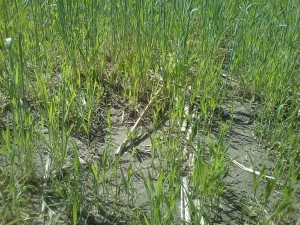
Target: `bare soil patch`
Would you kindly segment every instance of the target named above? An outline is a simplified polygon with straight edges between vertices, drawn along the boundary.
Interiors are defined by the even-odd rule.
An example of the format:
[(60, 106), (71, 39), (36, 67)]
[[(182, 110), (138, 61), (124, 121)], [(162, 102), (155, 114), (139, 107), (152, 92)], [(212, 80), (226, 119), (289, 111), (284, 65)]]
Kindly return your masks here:
[[(31, 203), (34, 211), (40, 212), (42, 202), (40, 193), (42, 189), (47, 191), (49, 185), (56, 186), (52, 183), (57, 179), (61, 182), (71, 182), (75, 177), (69, 177), (68, 171), (74, 170), (74, 142), (77, 147), (81, 173), (80, 180), (82, 196), (91, 196), (80, 199), (80, 204), (84, 205), (84, 211), (80, 212), (81, 218), (80, 224), (126, 224), (130, 217), (138, 215), (142, 218), (149, 214), (148, 196), (145, 186), (145, 179), (156, 180), (161, 162), (161, 156), (152, 152), (152, 144), (151, 137), (154, 133), (149, 117), (144, 121), (122, 155), (113, 160), (106, 159), (108, 152), (113, 153), (127, 136), (130, 128), (136, 121), (138, 114), (122, 101), (110, 102), (111, 131), (102, 117), (98, 132), (96, 128), (90, 143), (78, 134), (68, 139), (68, 153), (63, 174), (55, 174), (55, 171), (51, 170), (52, 177), (45, 186), (39, 185), (40, 190), (32, 192)], [(221, 106), (210, 136), (208, 137), (199, 133), (201, 142), (206, 145), (216, 141), (220, 131), (218, 127), (218, 122), (232, 121), (229, 132), (225, 138), (228, 148), (227, 155), (228, 161), (235, 160), (247, 167), (259, 171), (265, 167), (265, 174), (272, 176), (274, 165), (268, 154), (268, 150), (255, 134), (254, 113), (250, 103), (244, 103), (239, 99), (232, 102), (226, 102)], [(219, 207), (211, 218), (214, 224), (257, 224), (258, 219), (262, 217), (268, 217), (274, 208), (274, 203), (280, 194), (280, 190), (272, 192), (267, 207), (262, 207), (259, 203), (258, 198), (261, 190), (268, 182), (267, 178), (262, 178), (257, 186), (257, 193), (254, 195), (254, 180), (259, 178), (252, 173), (243, 170), (231, 162), (225, 179), (225, 189)], [(68, 209), (60, 208), (59, 202), (63, 200), (65, 194), (69, 190), (61, 190), (60, 194), (52, 192), (42, 198), (47, 206), (47, 214), (36, 218), (34, 224), (50, 224), (49, 221), (54, 221), (58, 224), (72, 223), (72, 216), (64, 213)], [(49, 138), (47, 131), (41, 129), (40, 133), (45, 137), (37, 144), (36, 157), (36, 172), (42, 184), (45, 168), (47, 145)], [(100, 181), (106, 186), (100, 185), (95, 189), (92, 165), (97, 165), (103, 176)], [(129, 190), (124, 184), (124, 179), (130, 179), (130, 185)], [(104, 197), (95, 201), (94, 196), (96, 192)], [(112, 166), (116, 164), (117, 159), (117, 170)]]

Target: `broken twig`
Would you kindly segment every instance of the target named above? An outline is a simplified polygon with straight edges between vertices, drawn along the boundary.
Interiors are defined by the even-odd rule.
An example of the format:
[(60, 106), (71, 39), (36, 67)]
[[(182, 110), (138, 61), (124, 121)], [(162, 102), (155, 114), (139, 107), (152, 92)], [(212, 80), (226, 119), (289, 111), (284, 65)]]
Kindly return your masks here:
[[(136, 129), (140, 123), (141, 120), (145, 115), (150, 107), (153, 103), (155, 99), (155, 98), (159, 93), (161, 89), (161, 87), (151, 99), (146, 107), (131, 129), (130, 132), (131, 133), (133, 133)], [(115, 153), (115, 155), (121, 155), (122, 153), (122, 152), (129, 142), (130, 140), (130, 136), (129, 134), (126, 138), (118, 148)]]
[[(240, 163), (235, 160), (232, 160), (233, 163), (237, 166), (243, 170), (248, 172), (253, 173), (259, 176), (261, 173), (261, 172), (253, 170), (253, 169), (246, 167)], [(276, 179), (272, 176), (265, 175), (266, 178), (269, 179), (274, 180)]]

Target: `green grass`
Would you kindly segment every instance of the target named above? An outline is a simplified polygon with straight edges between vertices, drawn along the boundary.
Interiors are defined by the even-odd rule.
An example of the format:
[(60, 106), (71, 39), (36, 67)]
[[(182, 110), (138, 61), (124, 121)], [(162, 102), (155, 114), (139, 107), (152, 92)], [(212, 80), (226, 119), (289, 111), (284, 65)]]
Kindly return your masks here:
[[(182, 143), (185, 138), (180, 131), (180, 126), (185, 118), (183, 111), (187, 87), (191, 85), (189, 104), (198, 106), (197, 118), (188, 117), (188, 121), (194, 125), (195, 140), (186, 143), (194, 151), (195, 159), (188, 175), (191, 182), (190, 204), (193, 212), (192, 221), (199, 224), (202, 215), (209, 224), (221, 198), (226, 190), (224, 180), (230, 161), (226, 156), (228, 147), (225, 142), (225, 137), (230, 128), (230, 123), (221, 122), (219, 136), (207, 153), (198, 136), (208, 135), (214, 125), (215, 111), (225, 100), (239, 98), (258, 105), (255, 117), (256, 136), (268, 149), (275, 166), (273, 172), (276, 181), (266, 181), (261, 177), (254, 177), (253, 189), (255, 193), (260, 182), (267, 183), (251, 207), (256, 207), (254, 211), (268, 208), (272, 191), (279, 189), (281, 194), (275, 201), (273, 210), (267, 219), (263, 214), (251, 223), (268, 224), (272, 222), (285, 223), (300, 207), (296, 199), (299, 195), (300, 151), (300, 57), (300, 6), (296, 0), (261, 1), (173, 0), (110, 0), (73, 1), (69, 0), (43, 1), (4, 1), (0, 2), (0, 106), (0, 224), (28, 224), (44, 214), (32, 206), (33, 202), (43, 197), (54, 214), (51, 219), (53, 223), (66, 215), (71, 224), (83, 224), (87, 211), (105, 215), (115, 223), (124, 221), (129, 224), (180, 224), (178, 206), (184, 159)], [(92, 134), (97, 127), (95, 120), (108, 127), (109, 139), (113, 139), (111, 114), (108, 96), (125, 100), (127, 105), (134, 109), (146, 104), (158, 89), (162, 88), (151, 109), (151, 116), (154, 126), (151, 142), (152, 160), (155, 161), (155, 154), (160, 156), (158, 175), (154, 180), (152, 171), (141, 172), (122, 167), (122, 156), (115, 156), (110, 141), (106, 141), (104, 154), (87, 169), (80, 165), (79, 147), (76, 143), (68, 144), (73, 136), (80, 136), (87, 140), (88, 149), (92, 149)], [(42, 146), (52, 156), (50, 179), (43, 185), (44, 180), (38, 173), (36, 158)], [(135, 205), (137, 191), (133, 182), (136, 172), (140, 174), (148, 199), (142, 205)], [(226, 85), (222, 73), (227, 74), (239, 84), (232, 90)], [(71, 168), (64, 169), (69, 154), (73, 156)], [(204, 205), (199, 209), (193, 202), (200, 198)], [(120, 189), (124, 189), (125, 199), (118, 195)], [(168, 131), (162, 130), (165, 120), (168, 124)], [(7, 38), (12, 38), (11, 46), (6, 43)], [(101, 121), (100, 110), (105, 115)], [(91, 177), (87, 183), (85, 177)]]

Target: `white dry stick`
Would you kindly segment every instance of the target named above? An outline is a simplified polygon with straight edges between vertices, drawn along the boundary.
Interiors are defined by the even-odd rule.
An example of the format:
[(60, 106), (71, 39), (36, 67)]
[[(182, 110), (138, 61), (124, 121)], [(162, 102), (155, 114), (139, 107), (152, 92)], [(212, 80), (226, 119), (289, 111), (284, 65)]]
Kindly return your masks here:
[[(181, 197), (181, 218), (183, 222), (183, 224), (186, 224), (191, 222), (191, 218), (189, 205), (189, 201), (187, 196), (189, 193), (188, 177), (184, 176), (183, 178), (182, 176)], [(186, 138), (185, 145), (183, 151), (184, 154), (187, 160), (188, 164), (189, 167), (192, 168), (194, 159), (194, 155), (193, 153), (188, 151), (187, 147), (187, 143), (191, 140), (192, 137), (193, 125), (190, 125), (186, 134)], [(191, 86), (189, 85), (187, 89), (186, 94), (184, 109), (184, 115), (185, 117), (183, 123), (182, 122), (181, 132), (185, 133), (187, 129), (188, 125), (187, 117), (188, 117), (190, 109), (189, 105), (190, 97)], [(197, 205), (197, 207), (201, 207), (201, 203), (200, 199), (196, 199)], [(205, 223), (204, 219), (205, 218), (201, 217), (200, 225), (204, 225)], [(192, 115), (192, 119), (196, 117), (196, 112), (194, 111)]]
[[(50, 174), (50, 170), (52, 162), (51, 154), (49, 148), (46, 152), (45, 150), (45, 155), (46, 159), (45, 164), (45, 169), (43, 179), (44, 180), (43, 187), (45, 188), (47, 186), (47, 182), (49, 178)], [(41, 213), (43, 213), (43, 215), (46, 211), (46, 204), (44, 194), (42, 197), (41, 209)], [(47, 213), (49, 214), (48, 217), (49, 217), (48, 219), (51, 219), (52, 215), (50, 211)], [(47, 222), (47, 218), (45, 216), (44, 218), (44, 224), (48, 224)]]
[(185, 117), (183, 123), (182, 122), (181, 132), (185, 132), (187, 128), (187, 120), (186, 118), (189, 113), (189, 102), (190, 96), (191, 86), (189, 85), (186, 92), (186, 95), (184, 107), (184, 115)]
[(125, 124), (124, 123), (125, 110), (123, 110), (122, 113), (121, 121), (121, 125)]
[[(183, 176), (182, 179), (181, 190), (180, 205), (181, 215), (181, 219), (183, 222), (183, 224), (190, 223), (191, 219), (189, 207), (189, 203), (187, 195), (189, 194), (189, 185), (188, 178), (187, 176)], [(192, 86), (188, 86), (188, 87), (185, 98), (184, 111), (184, 119), (181, 128), (181, 132), (184, 133), (186, 132), (188, 125), (187, 117), (189, 113), (189, 98), (191, 87)], [(189, 140), (190, 136), (189, 133), (191, 132), (188, 132), (183, 151), (185, 156), (188, 156), (187, 143)]]
[[(253, 169), (246, 167), (240, 163), (235, 160), (232, 160), (233, 163), (237, 166), (243, 170), (248, 172), (253, 173), (259, 176), (261, 173), (261, 172), (253, 170)], [(268, 179), (275, 180), (275, 178), (271, 176), (266, 175), (265, 177)]]
[[(134, 132), (138, 126), (141, 120), (147, 112), (150, 107), (153, 103), (155, 99), (155, 98), (159, 93), (161, 89), (161, 87), (151, 99), (146, 107), (140, 116), (137, 120), (133, 127), (131, 128), (130, 133)], [(126, 147), (130, 140), (130, 135), (127, 136), (127, 137), (118, 148), (115, 153), (115, 155), (119, 155), (122, 154), (123, 149)]]
[(181, 218), (184, 223), (189, 223), (191, 220), (191, 218), (189, 210), (189, 202), (187, 196), (189, 194), (188, 189), (188, 180), (187, 176), (186, 176), (182, 178), (181, 195), (181, 203), (180, 201), (181, 209)]
[[(184, 151), (186, 158), (188, 162), (189, 167), (192, 168), (194, 163), (194, 155), (192, 151), (188, 151), (187, 146), (187, 144), (184, 147)], [(193, 127), (194, 129), (193, 125), (190, 125), (187, 132), (187, 140), (186, 138), (187, 143), (191, 140), (192, 137)], [(194, 111), (191, 118), (194, 119), (196, 116), (196, 112)]]
[[(189, 184), (187, 175), (182, 177), (181, 192), (180, 202), (181, 210), (181, 219), (183, 222), (182, 224), (190, 223), (191, 221), (191, 219), (189, 207), (189, 202), (188, 198), (189, 192)], [(186, 150), (186, 147), (183, 149)]]

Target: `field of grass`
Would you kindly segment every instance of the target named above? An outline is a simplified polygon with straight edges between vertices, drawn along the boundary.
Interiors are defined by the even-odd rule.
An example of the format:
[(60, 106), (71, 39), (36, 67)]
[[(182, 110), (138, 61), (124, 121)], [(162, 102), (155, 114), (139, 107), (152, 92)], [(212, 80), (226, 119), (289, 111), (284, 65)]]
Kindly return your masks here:
[(0, 0), (0, 224), (233, 224), (300, 224), (300, 6), (297, 0), (227, 0), (85, 0), (81, 1), (63, 0)]

